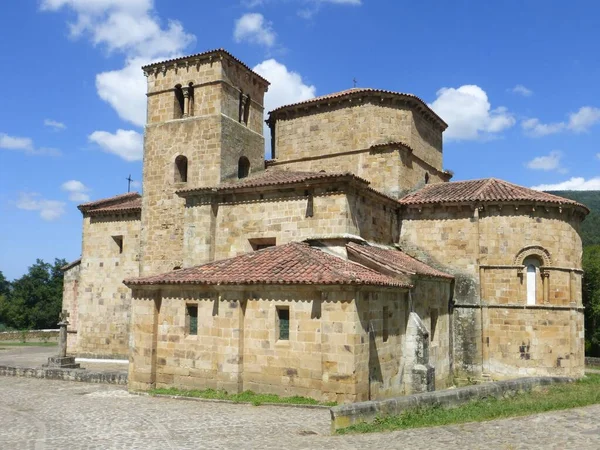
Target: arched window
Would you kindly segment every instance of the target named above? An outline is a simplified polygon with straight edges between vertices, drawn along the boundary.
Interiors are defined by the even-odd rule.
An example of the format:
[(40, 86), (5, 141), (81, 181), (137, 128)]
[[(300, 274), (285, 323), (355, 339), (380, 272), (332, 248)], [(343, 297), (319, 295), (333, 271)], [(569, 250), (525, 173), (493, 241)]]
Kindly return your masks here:
[(180, 154), (175, 160), (175, 175), (174, 182), (187, 182), (188, 161), (186, 157)]
[(179, 83), (174, 89), (174, 118), (176, 119), (183, 118), (185, 110), (184, 109), (184, 95), (182, 87)]
[(526, 272), (526, 280), (527, 296), (526, 305), (535, 305), (536, 301), (538, 284), (538, 273), (540, 265), (540, 261), (535, 257), (527, 257), (523, 262)]
[(250, 172), (250, 162), (247, 157), (243, 156), (239, 158), (238, 165), (238, 178), (244, 178), (248, 176)]

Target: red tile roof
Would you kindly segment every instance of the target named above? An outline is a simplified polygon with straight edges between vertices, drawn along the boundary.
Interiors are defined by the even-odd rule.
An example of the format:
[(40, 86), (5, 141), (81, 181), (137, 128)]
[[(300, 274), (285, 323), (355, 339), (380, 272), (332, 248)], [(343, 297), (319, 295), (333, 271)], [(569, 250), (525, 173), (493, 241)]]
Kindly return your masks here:
[(176, 62), (183, 61), (190, 59), (194, 59), (205, 58), (213, 56), (218, 56), (225, 55), (238, 63), (243, 67), (265, 82), (268, 86), (270, 82), (260, 75), (255, 72), (248, 66), (223, 48), (211, 50), (195, 54), (149, 64), (142, 67), (142, 70), (146, 71), (151, 68), (159, 68), (165, 65), (172, 64)]
[(123, 194), (108, 198), (82, 204), (78, 206), (78, 209), (84, 213), (92, 214), (107, 214), (115, 212), (128, 212), (141, 211), (142, 203), (142, 198), (140, 194), (136, 192)]
[(267, 170), (259, 172), (246, 178), (229, 180), (221, 183), (215, 187), (197, 188), (181, 190), (177, 193), (211, 191), (222, 191), (237, 190), (245, 188), (252, 188), (299, 183), (316, 180), (340, 180), (341, 178), (352, 179), (368, 185), (369, 182), (349, 172), (304, 172), (269, 169)]
[(402, 198), (398, 201), (404, 205), (417, 205), (447, 203), (455, 203), (516, 202), (547, 203), (553, 204), (578, 206), (590, 212), (585, 206), (575, 201), (540, 191), (534, 190), (501, 180), (493, 178), (486, 179), (432, 184)]
[(396, 92), (387, 90), (368, 88), (353, 88), (350, 89), (317, 97), (307, 100), (282, 106), (270, 111), (270, 115), (269, 119), (274, 118), (281, 112), (290, 110), (302, 106), (306, 106), (327, 103), (332, 100), (338, 100), (350, 97), (367, 96), (372, 95), (374, 96), (387, 95), (414, 101), (418, 104), (418, 109), (426, 115), (434, 119), (444, 131), (448, 126), (443, 119), (439, 116), (420, 98), (412, 94)]
[(258, 251), (219, 261), (212, 262), (196, 267), (177, 270), (163, 274), (123, 281), (129, 286), (142, 285), (188, 284), (193, 285), (244, 285), (265, 284), (288, 285), (368, 285), (410, 288), (410, 284), (400, 281), (354, 262), (348, 261), (315, 248), (305, 243), (291, 243), (283, 245), (271, 247)]
[(377, 265), (399, 274), (412, 275), (418, 275), (451, 279), (455, 278), (453, 276), (433, 268), (397, 249), (376, 247), (368, 245), (363, 245), (351, 242), (346, 245), (349, 257), (355, 257), (360, 263), (363, 258)]

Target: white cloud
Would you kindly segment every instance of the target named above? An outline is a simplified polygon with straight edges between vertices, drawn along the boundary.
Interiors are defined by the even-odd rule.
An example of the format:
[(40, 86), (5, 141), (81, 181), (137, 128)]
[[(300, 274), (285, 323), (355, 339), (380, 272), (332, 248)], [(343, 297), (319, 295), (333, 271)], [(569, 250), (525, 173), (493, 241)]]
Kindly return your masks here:
[(43, 199), (38, 193), (20, 193), (16, 205), (19, 209), (31, 211), (39, 211), (41, 218), (47, 221), (52, 221), (58, 219), (65, 211), (65, 203), (63, 202), (52, 200)]
[(586, 180), (582, 177), (573, 177), (568, 180), (554, 184), (543, 184), (531, 187), (532, 189), (544, 191), (576, 190), (580, 191), (587, 190), (600, 190), (600, 177), (597, 177)]
[(586, 132), (594, 125), (600, 122), (600, 109), (593, 107), (586, 106), (581, 108), (575, 113), (569, 113), (569, 120), (567, 126), (568, 129), (576, 133)]
[(358, 6), (362, 5), (362, 0), (304, 0), (303, 3), (307, 6), (299, 10), (298, 13), (299, 16), (305, 19), (311, 19), (320, 9), (324, 4), (341, 5)]
[(512, 114), (504, 107), (498, 107), (492, 110), (486, 92), (477, 85), (464, 85), (457, 88), (442, 88), (437, 93), (437, 99), (430, 104), (431, 108), (447, 122), (449, 126), (444, 135), (448, 140), (477, 140), (489, 138), (493, 135), (511, 127), (516, 123)]
[(562, 155), (561, 151), (550, 151), (549, 155), (537, 157), (527, 163), (526, 166), (527, 168), (535, 170), (542, 170), (546, 171), (555, 170), (561, 170), (560, 164)]
[[(286, 66), (273, 59), (268, 59), (257, 65), (252, 69), (257, 73), (271, 82), (269, 89), (265, 96), (264, 104), (265, 110), (265, 119), (269, 112), (281, 106), (306, 100), (315, 97), (316, 89), (315, 85), (309, 85), (305, 84), (300, 74), (289, 70)], [(270, 132), (268, 126), (264, 125), (264, 130), (267, 152), (270, 152)]]
[(236, 21), (234, 31), (234, 38), (236, 42), (247, 41), (251, 43), (272, 47), (275, 43), (276, 35), (272, 28), (271, 22), (265, 21), (264, 16), (258, 13), (246, 13)]
[(521, 121), (521, 125), (526, 134), (533, 137), (540, 137), (561, 132), (565, 129), (565, 124), (562, 122), (546, 124), (541, 123), (538, 118), (532, 118)]
[(533, 93), (533, 91), (524, 86), (520, 84), (518, 84), (512, 88), (511, 92), (527, 97), (531, 96)]
[(104, 48), (110, 52), (119, 52), (125, 56), (125, 63), (123, 68), (98, 74), (96, 78), (96, 88), (99, 96), (116, 110), (119, 117), (137, 126), (144, 126), (146, 118), (146, 100), (145, 96), (146, 86), (141, 67), (149, 63), (181, 56), (186, 47), (195, 42), (195, 36), (185, 31), (178, 21), (170, 21), (163, 27), (154, 10), (154, 0), (42, 0), (42, 10), (56, 11), (62, 8), (68, 8), (76, 14), (76, 22), (69, 24), (72, 38), (88, 37), (93, 44)]
[(117, 155), (127, 161), (138, 161), (142, 160), (143, 154), (143, 135), (133, 130), (124, 130), (120, 129), (114, 134), (104, 131), (96, 131), (87, 137), (89, 140), (99, 145), (103, 151)]
[(75, 23), (70, 24), (71, 37), (77, 38), (87, 34), (95, 45), (104, 45), (109, 52), (118, 51), (123, 53), (130, 57), (142, 57), (151, 58), (180, 51), (195, 41), (195, 37), (185, 32), (181, 24), (176, 21), (169, 21), (166, 28), (162, 27), (154, 12), (154, 0), (42, 0), (42, 10), (56, 11), (64, 7), (72, 9), (78, 15)]
[(45, 119), (44, 121), (44, 125), (53, 129), (57, 131), (59, 131), (63, 130), (67, 128), (65, 124), (61, 122), (49, 119)]
[(142, 66), (151, 61), (135, 58), (128, 61), (123, 69), (101, 73), (96, 76), (96, 88), (99, 96), (113, 107), (121, 119), (125, 120), (139, 127), (143, 127), (146, 121), (146, 81), (141, 70)]
[(4, 133), (0, 133), (0, 149), (19, 151), (30, 155), (49, 156), (60, 156), (60, 151), (56, 149), (41, 147), (38, 148), (34, 146), (33, 140), (29, 138), (12, 136)]
[(535, 137), (539, 137), (558, 133), (567, 130), (576, 133), (588, 132), (590, 128), (600, 122), (600, 108), (586, 106), (581, 108), (576, 112), (568, 114), (568, 121), (564, 121), (547, 124), (541, 123), (539, 119), (535, 118), (526, 119), (521, 122), (521, 125), (526, 134)]
[(88, 202), (90, 199), (88, 192), (91, 190), (81, 182), (77, 180), (69, 180), (61, 185), (61, 189), (69, 193), (69, 200), (75, 202)]

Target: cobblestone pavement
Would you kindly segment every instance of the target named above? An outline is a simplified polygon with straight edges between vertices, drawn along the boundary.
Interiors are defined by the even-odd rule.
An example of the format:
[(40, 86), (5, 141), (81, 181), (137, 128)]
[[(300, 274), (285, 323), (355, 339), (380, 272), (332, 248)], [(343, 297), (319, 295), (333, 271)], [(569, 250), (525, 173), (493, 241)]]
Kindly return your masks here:
[(130, 395), (122, 387), (92, 384), (7, 377), (0, 377), (0, 449), (205, 449), (404, 449), (600, 449), (600, 405), (501, 421), (384, 433), (344, 436), (329, 436), (329, 410), (315, 409), (242, 405), (179, 400)]

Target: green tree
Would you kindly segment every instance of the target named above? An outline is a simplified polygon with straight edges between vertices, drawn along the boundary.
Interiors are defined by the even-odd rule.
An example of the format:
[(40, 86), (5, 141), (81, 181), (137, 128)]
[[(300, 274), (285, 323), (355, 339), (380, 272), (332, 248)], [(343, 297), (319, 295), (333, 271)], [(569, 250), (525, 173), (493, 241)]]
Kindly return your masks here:
[(582, 290), (583, 298), (583, 303), (585, 310), (586, 355), (590, 356), (600, 356), (600, 245), (595, 245), (584, 248), (583, 257), (583, 264), (584, 274)]
[(0, 303), (0, 315), (7, 326), (19, 329), (32, 329), (55, 328), (57, 324), (62, 302), (63, 273), (59, 268), (67, 263), (61, 259), (56, 259), (53, 265), (38, 259), (35, 264), (30, 267), (27, 274), (12, 282), (10, 292)]

